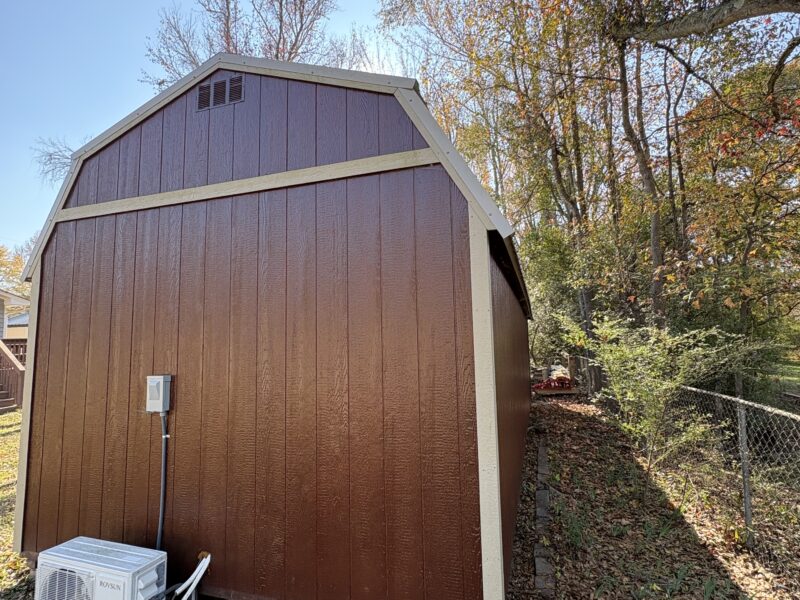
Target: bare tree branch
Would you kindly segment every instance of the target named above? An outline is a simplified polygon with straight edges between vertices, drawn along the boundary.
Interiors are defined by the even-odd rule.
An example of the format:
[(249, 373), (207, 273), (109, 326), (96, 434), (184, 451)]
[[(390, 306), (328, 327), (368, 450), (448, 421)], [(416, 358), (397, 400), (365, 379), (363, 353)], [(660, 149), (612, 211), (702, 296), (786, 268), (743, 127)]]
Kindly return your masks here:
[[(767, 88), (767, 95), (772, 98), (778, 80), (783, 71), (785, 66), (794, 50), (800, 45), (800, 36), (796, 36), (791, 39), (784, 50), (781, 54), (771, 75), (768, 81)], [(777, 112), (777, 107), (773, 99), (773, 108), (774, 112)]]
[(193, 14), (184, 15), (176, 4), (167, 9), (162, 9), (160, 13), (160, 26), (155, 39), (148, 38), (146, 45), (146, 57), (164, 73), (157, 75), (143, 73), (142, 81), (151, 84), (154, 88), (161, 90), (165, 88), (188, 72), (198, 67), (207, 57), (201, 52), (200, 41), (198, 36), (196, 19)]
[(39, 172), (42, 180), (51, 184), (57, 184), (64, 179), (70, 168), (73, 150), (63, 138), (40, 138), (37, 139), (33, 148), (34, 158), (38, 165)]
[(659, 48), (667, 53), (685, 69), (686, 73), (705, 84), (711, 91), (720, 103), (730, 111), (740, 116), (753, 122), (760, 127), (766, 126), (762, 122), (753, 116), (729, 103), (718, 88), (714, 84), (711, 80), (699, 73), (689, 61), (683, 58), (671, 47), (660, 43), (654, 43), (655, 47)]
[[(650, 213), (650, 245), (652, 269), (651, 288), (651, 296), (653, 312), (657, 320), (661, 321), (664, 317), (663, 282), (660, 272), (664, 263), (661, 242), (661, 228), (659, 207), (660, 201), (659, 191), (645, 138), (634, 129), (630, 113), (630, 95), (627, 70), (626, 41), (618, 42), (618, 68), (620, 83), (620, 95), (622, 124), (625, 136), (634, 154), (645, 194), (655, 207)], [(639, 65), (637, 61), (635, 76), (637, 98), (641, 98), (641, 77)], [(642, 106), (637, 100), (636, 111), (637, 122), (642, 120)]]
[(251, 43), (252, 20), (241, 9), (238, 0), (198, 0), (198, 4), (207, 17), (204, 25), (204, 36), (207, 50), (209, 54), (224, 52), (236, 54), (248, 54), (252, 52)]
[(613, 31), (614, 38), (623, 39), (635, 38), (640, 40), (654, 42), (686, 37), (690, 35), (708, 35), (731, 24), (750, 18), (783, 12), (792, 13), (800, 13), (800, 2), (796, 0), (724, 0), (715, 6), (692, 11), (676, 17), (655, 23), (641, 23), (623, 26)]
[(147, 41), (147, 57), (157, 68), (157, 74), (144, 72), (142, 80), (162, 90), (198, 66), (215, 53), (222, 52), (261, 56), (278, 60), (295, 61), (349, 68), (361, 67), (369, 53), (364, 31), (353, 27), (349, 33), (341, 36), (329, 35), (326, 31), (326, 22), (331, 13), (336, 10), (336, 0), (250, 0), (246, 9), (241, 7), (240, 0), (196, 0), (195, 8), (187, 14), (177, 5), (162, 10), (158, 33)]

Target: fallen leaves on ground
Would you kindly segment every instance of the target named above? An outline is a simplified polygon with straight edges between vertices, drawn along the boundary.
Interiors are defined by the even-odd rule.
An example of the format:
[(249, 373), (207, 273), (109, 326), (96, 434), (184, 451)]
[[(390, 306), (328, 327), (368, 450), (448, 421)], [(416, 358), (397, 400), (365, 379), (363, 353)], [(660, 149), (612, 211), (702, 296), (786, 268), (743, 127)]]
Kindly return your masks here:
[(8, 600), (21, 600), (33, 597), (33, 586), (29, 576), (30, 572), (24, 559), (17, 554), (11, 551), (13, 536), (13, 526), (18, 458), (18, 450), (21, 416), (20, 410), (0, 415), (0, 598)]
[[(597, 406), (573, 401), (553, 400), (531, 404), (531, 429), (545, 429), (549, 451), (552, 523), (546, 541), (553, 549), (557, 598), (701, 598), (705, 600), (728, 598), (787, 599), (795, 597), (788, 583), (727, 536), (721, 520), (705, 518), (701, 510), (685, 515), (679, 507), (685, 495), (683, 486), (665, 484), (668, 474), (648, 475), (625, 434), (606, 418)], [(523, 494), (514, 557), (520, 566), (512, 567), (510, 596), (516, 599), (536, 598), (532, 583), (535, 506), (531, 508), (530, 486), (536, 487), (536, 434), (529, 434)]]

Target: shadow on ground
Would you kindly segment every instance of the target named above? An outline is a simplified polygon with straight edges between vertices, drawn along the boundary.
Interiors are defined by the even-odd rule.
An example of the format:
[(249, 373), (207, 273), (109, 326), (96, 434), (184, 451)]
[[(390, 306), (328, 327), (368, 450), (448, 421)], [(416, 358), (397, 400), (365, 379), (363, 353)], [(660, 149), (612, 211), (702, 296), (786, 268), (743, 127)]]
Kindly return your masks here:
[[(692, 598), (711, 599), (761, 597), (746, 594), (730, 575), (728, 569), (711, 551), (643, 469), (625, 435), (614, 425), (604, 420), (596, 407), (575, 402), (536, 401), (532, 404), (521, 506), (517, 524), (509, 599), (520, 600), (538, 597), (533, 587), (535, 528), (535, 509), (537, 430), (545, 431), (550, 463), (551, 524), (548, 532), (538, 537), (552, 550), (556, 577), (556, 598)], [(778, 598), (773, 594), (762, 597)]]
[(12, 587), (0, 590), (0, 597), (4, 600), (30, 600), (34, 598), (34, 589), (32, 580), (27, 580), (13, 585)]

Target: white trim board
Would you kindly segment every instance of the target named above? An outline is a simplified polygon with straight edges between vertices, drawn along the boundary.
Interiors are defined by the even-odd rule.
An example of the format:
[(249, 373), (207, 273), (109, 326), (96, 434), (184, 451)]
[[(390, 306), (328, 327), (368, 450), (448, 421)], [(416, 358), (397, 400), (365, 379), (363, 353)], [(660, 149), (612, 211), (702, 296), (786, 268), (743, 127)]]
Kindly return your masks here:
[(395, 96), (423, 137), (437, 155), (440, 161), (461, 192), (476, 209), (476, 213), (487, 229), (497, 230), (504, 239), (513, 234), (513, 229), (505, 217), (480, 183), (477, 178), (440, 127), (415, 90), (397, 88)]
[(35, 359), (36, 353), (37, 329), (39, 306), (40, 283), (41, 271), (37, 266), (32, 275), (31, 298), (31, 306), (29, 320), (29, 329), (26, 370), (25, 374), (22, 401), (22, 419), (20, 429), (20, 440), (13, 538), (13, 550), (18, 553), (22, 551), (22, 539), (27, 479), (28, 458)]
[(381, 155), (260, 176), (177, 190), (70, 208), (62, 209), (56, 213), (53, 219), (54, 223), (148, 209), (285, 188), (396, 170), (431, 165), (439, 162), (431, 148)]
[(474, 361), (475, 367), (475, 389), (480, 511), (480, 526), (483, 590), (483, 600), (504, 600), (505, 588), (499, 453), (499, 431), (497, 414), (491, 276), (491, 258), (487, 231), (477, 213), (470, 206), (469, 215), (469, 228)]

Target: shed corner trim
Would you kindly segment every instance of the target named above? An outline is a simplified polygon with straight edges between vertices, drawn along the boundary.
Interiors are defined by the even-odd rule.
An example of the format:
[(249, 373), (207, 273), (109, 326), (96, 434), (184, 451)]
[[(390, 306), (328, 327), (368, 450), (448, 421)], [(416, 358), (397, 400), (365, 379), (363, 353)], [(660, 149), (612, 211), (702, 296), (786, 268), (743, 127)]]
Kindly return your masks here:
[(24, 520), (29, 444), (33, 387), (34, 381), (40, 282), (41, 271), (37, 266), (33, 271), (32, 276), (31, 299), (29, 322), (29, 342), (27, 354), (28, 357), (24, 382), (22, 404), (22, 420), (20, 428), (20, 441), (13, 537), (12, 550), (18, 553), (22, 553), (22, 539)]
[(475, 210), (486, 229), (497, 230), (504, 239), (513, 234), (513, 228), (487, 193), (470, 168), (436, 121), (417, 92), (413, 90), (398, 88), (394, 94), (426, 141), (436, 154), (448, 173)]
[(487, 231), (474, 208), (469, 209), (469, 226), (473, 335), (475, 374), (475, 392), (477, 431), (481, 553), (484, 600), (503, 600), (505, 587), (499, 459), (499, 430), (497, 413), (491, 278), (491, 258)]

